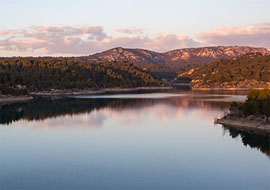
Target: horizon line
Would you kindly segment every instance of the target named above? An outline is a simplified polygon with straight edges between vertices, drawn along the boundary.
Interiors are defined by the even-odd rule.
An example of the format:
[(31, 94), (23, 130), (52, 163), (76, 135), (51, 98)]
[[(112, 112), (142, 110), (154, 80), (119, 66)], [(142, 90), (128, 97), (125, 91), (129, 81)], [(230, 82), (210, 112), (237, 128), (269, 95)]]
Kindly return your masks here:
[(178, 50), (195, 49), (209, 48), (222, 47), (244, 47), (249, 48), (264, 49), (270, 52), (270, 49), (269, 49), (265, 47), (259, 47), (246, 45), (240, 46), (242, 45), (227, 45), (229, 46), (223, 45), (212, 45), (214, 46), (209, 46), (193, 47), (187, 48), (189, 47), (183, 48), (171, 49), (171, 50), (163, 52), (154, 51), (149, 49), (144, 48), (140, 48), (136, 47), (137, 48), (131, 48), (120, 46), (118, 46), (111, 48), (98, 52), (92, 54), (80, 55), (66, 55), (68, 56), (62, 55), (48, 55), (30, 56), (0, 56), (0, 58), (31, 58), (31, 57), (35, 58), (44, 57), (42, 58), (51, 57), (55, 58), (68, 57), (83, 57), (90, 56), (102, 53), (108, 51), (120, 48), (122, 49), (131, 50), (144, 50), (153, 52), (161, 54), (164, 54), (173, 51)]

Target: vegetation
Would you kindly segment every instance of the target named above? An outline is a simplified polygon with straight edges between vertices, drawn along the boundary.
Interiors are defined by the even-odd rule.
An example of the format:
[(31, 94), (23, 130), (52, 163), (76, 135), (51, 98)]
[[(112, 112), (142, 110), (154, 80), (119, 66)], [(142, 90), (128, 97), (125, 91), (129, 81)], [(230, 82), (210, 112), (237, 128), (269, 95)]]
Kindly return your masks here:
[(270, 89), (266, 89), (260, 90), (253, 89), (249, 91), (248, 96), (247, 95), (248, 100), (270, 100)]
[(79, 57), (75, 58), (78, 60), (95, 60), (101, 62), (108, 60), (113, 60), (118, 61), (125, 60), (132, 63), (141, 68), (147, 68), (151, 67), (150, 71), (157, 70), (156, 75), (162, 79), (171, 80), (171, 73), (178, 74), (188, 71), (193, 68), (198, 67), (202, 65), (216, 61), (222, 58), (231, 58), (239, 56), (247, 53), (258, 52), (263, 54), (270, 53), (270, 51), (264, 48), (259, 48), (240, 46), (219, 46), (215, 47), (210, 47), (192, 48), (178, 49), (170, 51), (163, 53), (159, 53), (147, 50), (141, 49), (129, 49), (118, 47), (89, 56)]
[(151, 74), (157, 78), (161, 80), (164, 79), (168, 81), (170, 81), (176, 78), (179, 72), (175, 69), (169, 67), (165, 65), (149, 64), (147, 65), (142, 65), (144, 66), (138, 65), (139, 69), (140, 68), (147, 71)]
[[(102, 63), (92, 62), (80, 62), (73, 60), (69, 60), (52, 58), (48, 59), (36, 58), (10, 58), (0, 60), (0, 91), (4, 94), (26, 93), (27, 89), (30, 91), (57, 89), (74, 89), (97, 88), (128, 87), (149, 86), (158, 86), (164, 84), (153, 76), (149, 72), (139, 68), (128, 62), (106, 62)], [(16, 86), (22, 86), (26, 88), (21, 90)]]
[(15, 96), (22, 95), (28, 95), (28, 92), (26, 88), (21, 88), (23, 89), (16, 87), (10, 87), (6, 85), (0, 85), (0, 92), (1, 92), (0, 94), (9, 95), (7, 94)]
[(173, 81), (176, 83), (190, 83), (192, 80), (190, 78), (186, 77), (179, 77), (175, 80)]
[(248, 94), (248, 100), (244, 103), (237, 103), (235, 102), (231, 105), (230, 112), (237, 115), (244, 116), (248, 116), (252, 115), (257, 116), (265, 116), (269, 117), (270, 115), (270, 89), (266, 89), (262, 90), (250, 90)]
[(270, 88), (270, 55), (263, 55), (259, 53), (254, 53), (252, 54), (246, 54), (246, 55), (231, 59), (222, 59), (213, 63), (204, 65), (189, 72), (183, 74), (180, 76), (188, 77), (192, 79), (195, 84), (195, 87), (232, 87), (259, 88), (257, 87), (266, 88)]

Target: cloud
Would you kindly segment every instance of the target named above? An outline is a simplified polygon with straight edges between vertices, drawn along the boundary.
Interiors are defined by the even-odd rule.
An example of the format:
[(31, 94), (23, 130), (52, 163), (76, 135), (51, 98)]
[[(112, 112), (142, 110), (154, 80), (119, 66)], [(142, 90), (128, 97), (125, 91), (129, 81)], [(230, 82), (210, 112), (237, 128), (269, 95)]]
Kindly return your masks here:
[(131, 28), (122, 28), (115, 30), (120, 33), (129, 34), (141, 34), (145, 31), (143, 29)]
[(61, 26), (32, 26), (26, 29), (8, 30), (4, 30), (0, 31), (0, 39), (5, 38), (2, 40), (0, 40), (0, 50), (19, 52), (33, 52), (37, 50), (41, 50), (45, 54), (49, 55), (58, 54), (82, 54), (90, 52), (92, 48), (97, 49), (97, 43), (103, 40), (108, 37), (104, 32), (102, 27), (98, 26)]
[(270, 23), (264, 23), (266, 24), (251, 25), (244, 27), (229, 27), (217, 29), (209, 32), (202, 33), (197, 35), (197, 38), (203, 42), (203, 43), (211, 45), (244, 45), (260, 47), (265, 47), (269, 49), (270, 49)]
[(199, 44), (187, 36), (171, 34), (160, 34), (154, 37), (149, 37), (144, 34), (142, 29), (129, 29), (125, 28), (119, 29), (117, 31), (126, 34), (119, 36), (110, 36), (106, 34), (101, 26), (68, 26), (64, 25), (56, 26), (46, 26), (32, 26), (25, 29), (5, 30), (0, 30), (0, 50), (3, 52), (12, 52), (17, 55), (24, 53), (27, 53), (31, 55), (39, 54), (44, 55), (86, 55), (94, 53), (118, 46), (129, 48), (142, 48), (149, 49), (161, 52), (167, 51), (176, 48), (193, 47)]
[(168, 34), (160, 34), (158, 35), (154, 38), (150, 40), (145, 44), (149, 49), (163, 52), (174, 49), (184, 48), (191, 47), (196, 47), (200, 46), (200, 43), (195, 41), (191, 38), (185, 35), (180, 35), (172, 34), (166, 33)]
[(216, 45), (244, 45), (265, 47), (270, 49), (270, 23), (263, 24), (243, 27), (230, 27), (217, 29), (212, 31), (198, 34), (195, 39), (186, 35), (167, 33), (161, 33), (155, 36), (150, 37), (145, 34), (142, 29), (130, 28), (121, 28), (117, 30), (122, 35), (118, 36), (113, 36), (109, 35), (104, 31), (102, 26), (90, 26), (86, 25), (80, 26), (61, 25), (51, 26), (47, 25), (41, 26), (31, 26), (27, 28), (4, 30), (0, 30), (0, 56), (25, 56), (30, 55), (34, 56), (53, 55), (87, 55), (95, 53), (119, 46), (127, 48), (140, 48), (147, 49), (159, 52), (165, 52), (174, 49), (205, 46)]

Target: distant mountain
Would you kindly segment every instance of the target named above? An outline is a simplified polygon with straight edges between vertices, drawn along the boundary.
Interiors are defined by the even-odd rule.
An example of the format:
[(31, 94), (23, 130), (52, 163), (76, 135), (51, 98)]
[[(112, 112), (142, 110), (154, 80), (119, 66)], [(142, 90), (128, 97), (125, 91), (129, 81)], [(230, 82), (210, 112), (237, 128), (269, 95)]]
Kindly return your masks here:
[(249, 53), (253, 53), (258, 52), (263, 54), (264, 55), (270, 53), (270, 51), (264, 48), (257, 48), (245, 46), (219, 46), (215, 47), (210, 47), (194, 48), (190, 48), (174, 50), (165, 53), (165, 56), (170, 60), (167, 64), (171, 67), (180, 68), (178, 69), (188, 70), (195, 67), (201, 66), (201, 65), (225, 58), (227, 59), (230, 58), (236, 57)]
[(229, 59), (222, 59), (209, 64), (206, 64), (200, 67), (191, 70), (185, 73), (180, 74), (178, 78), (191, 78), (195, 88), (257, 88), (270, 88), (270, 54), (264, 55), (261, 53), (250, 53), (242, 56)]
[[(122, 63), (126, 62), (134, 64), (137, 68), (150, 74), (156, 78), (159, 79), (170, 81), (176, 78), (180, 74), (192, 69), (214, 61), (217, 61), (223, 58), (228, 59), (240, 56), (249, 53), (254, 53), (258, 52), (263, 55), (270, 54), (270, 51), (264, 48), (259, 48), (244, 46), (218, 46), (214, 47), (188, 48), (182, 49), (178, 49), (170, 51), (164, 53), (160, 53), (143, 49), (128, 49), (119, 47), (115, 48), (99, 53), (87, 56), (73, 57), (57, 57), (58, 60), (62, 60), (80, 62), (89, 62), (93, 63), (97, 62), (101, 64), (108, 62)], [(48, 61), (56, 59), (55, 57), (38, 57), (39, 60)], [(1, 58), (0, 56), (0, 60), (12, 59), (14, 58)], [(27, 57), (23, 59), (35, 59), (32, 57)]]
[(119, 47), (118, 47), (103, 52), (88, 56), (90, 60), (94, 60), (99, 62), (110, 61), (126, 61), (131, 62), (137, 65), (152, 64), (165, 65), (166, 63), (164, 54), (151, 51), (142, 49), (127, 49)]
[(189, 48), (181, 49), (174, 50), (163, 53), (159, 53), (152, 51), (141, 49), (127, 49), (119, 47), (85, 57), (81, 57), (82, 59), (100, 62), (109, 61), (127, 61), (135, 64), (140, 67), (149, 67), (149, 65), (156, 65), (169, 67), (173, 69), (177, 69), (180, 73), (188, 70), (192, 68), (200, 66), (206, 63), (209, 63), (222, 58), (231, 58), (240, 56), (245, 54), (250, 53), (258, 52), (264, 55), (270, 52), (270, 51), (264, 48), (258, 48), (243, 46), (217, 46), (215, 47)]

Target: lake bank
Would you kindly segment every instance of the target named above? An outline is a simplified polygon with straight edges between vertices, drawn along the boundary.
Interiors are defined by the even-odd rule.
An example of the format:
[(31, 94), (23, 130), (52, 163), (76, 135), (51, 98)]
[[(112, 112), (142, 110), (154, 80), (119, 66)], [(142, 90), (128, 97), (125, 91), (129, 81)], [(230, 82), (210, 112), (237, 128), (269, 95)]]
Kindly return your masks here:
[(31, 91), (29, 96), (21, 96), (1, 95), (0, 98), (0, 103), (12, 103), (26, 101), (32, 100), (35, 97), (40, 97), (38, 96), (45, 97), (61, 97), (75, 95), (94, 95), (112, 93), (126, 93), (131, 92), (148, 91), (150, 92), (172, 90), (172, 87), (138, 87), (136, 88), (115, 88), (95, 89), (86, 89), (82, 90), (76, 89), (68, 89), (62, 90), (56, 89), (48, 91), (44, 91), (32, 92)]
[(77, 95), (94, 95), (108, 93), (115, 93), (134, 92), (147, 90), (146, 91), (166, 90), (170, 90), (173, 88), (171, 87), (137, 87), (135, 88), (114, 88), (96, 89), (89, 89), (81, 90), (77, 89), (65, 90), (55, 90), (47, 91), (33, 92), (29, 93), (34, 96), (58, 96)]
[[(251, 88), (233, 88), (235, 87), (231, 88), (226, 88), (212, 87), (214, 88), (210, 87), (192, 87), (192, 90), (203, 91), (247, 91), (251, 90)], [(252, 88), (252, 89), (261, 90), (266, 88)]]
[(244, 103), (240, 103), (234, 102), (232, 103), (228, 113), (223, 117), (220, 119), (218, 119), (214, 122), (226, 126), (231, 126), (236, 128), (245, 130), (262, 131), (267, 132), (265, 133), (270, 134), (270, 98), (270, 91), (269, 89), (257, 90), (253, 89), (248, 92), (247, 99)]
[(270, 134), (270, 123), (264, 122), (259, 118), (255, 119), (251, 119), (247, 117), (230, 117), (226, 116), (224, 117), (216, 120), (215, 123), (215, 124), (219, 124), (233, 128), (243, 131), (258, 132), (260, 133), (261, 132), (265, 133)]
[(0, 97), (0, 104), (9, 103), (22, 102), (31, 100), (34, 98), (31, 96), (24, 95), (22, 96), (12, 96), (6, 95), (8, 96), (2, 95)]

